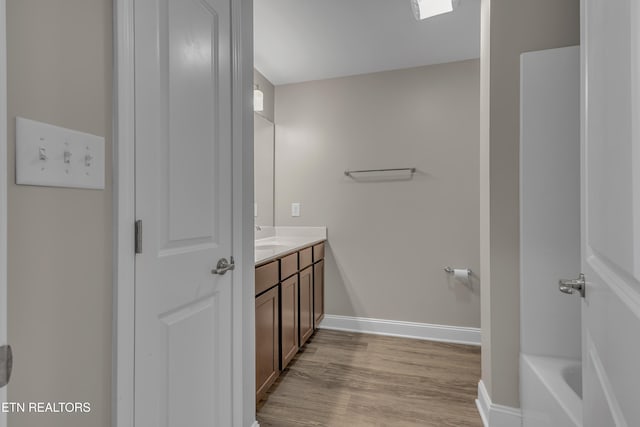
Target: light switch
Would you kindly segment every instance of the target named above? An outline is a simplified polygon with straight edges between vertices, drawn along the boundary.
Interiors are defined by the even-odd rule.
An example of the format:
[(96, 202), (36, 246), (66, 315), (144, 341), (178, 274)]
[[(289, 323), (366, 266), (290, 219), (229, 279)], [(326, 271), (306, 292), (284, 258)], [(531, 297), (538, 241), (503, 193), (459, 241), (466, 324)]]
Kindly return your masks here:
[(48, 158), (45, 147), (39, 147), (39, 160), (44, 161), (46, 161)]
[(27, 185), (97, 189), (104, 189), (105, 183), (105, 139), (101, 137), (23, 118), (16, 117), (16, 184)]
[(300, 215), (300, 203), (296, 202), (295, 202), (291, 204), (291, 216), (294, 217), (299, 217)]

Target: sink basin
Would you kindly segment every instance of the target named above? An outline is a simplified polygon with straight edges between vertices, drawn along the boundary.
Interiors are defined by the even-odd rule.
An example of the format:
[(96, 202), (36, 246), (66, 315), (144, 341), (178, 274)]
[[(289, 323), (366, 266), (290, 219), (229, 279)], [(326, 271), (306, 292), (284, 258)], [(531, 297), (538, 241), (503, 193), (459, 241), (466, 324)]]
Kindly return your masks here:
[(271, 244), (263, 244), (261, 245), (256, 245), (255, 248), (257, 250), (277, 250), (284, 249), (288, 247), (287, 245)]

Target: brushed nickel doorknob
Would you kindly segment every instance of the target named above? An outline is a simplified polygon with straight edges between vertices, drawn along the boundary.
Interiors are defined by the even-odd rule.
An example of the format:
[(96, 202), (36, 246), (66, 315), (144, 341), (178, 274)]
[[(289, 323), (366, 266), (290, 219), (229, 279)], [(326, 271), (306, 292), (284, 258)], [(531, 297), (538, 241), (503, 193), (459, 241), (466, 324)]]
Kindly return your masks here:
[(228, 271), (230, 270), (234, 270), (235, 269), (235, 265), (233, 256), (231, 256), (230, 261), (230, 262), (225, 258), (221, 258), (217, 263), (216, 268), (212, 270), (212, 274), (223, 275)]

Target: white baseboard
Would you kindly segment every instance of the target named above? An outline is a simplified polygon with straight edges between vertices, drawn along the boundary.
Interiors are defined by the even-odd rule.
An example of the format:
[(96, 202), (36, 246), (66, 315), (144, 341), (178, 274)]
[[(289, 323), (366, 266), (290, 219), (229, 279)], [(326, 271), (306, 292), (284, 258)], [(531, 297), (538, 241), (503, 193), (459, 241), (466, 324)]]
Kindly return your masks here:
[(322, 329), (339, 330), (352, 332), (356, 332), (403, 337), (410, 338), (455, 343), (474, 345), (480, 345), (481, 341), (480, 328), (475, 328), (428, 324), (400, 321), (366, 318), (332, 315), (326, 315), (319, 326)]
[(482, 380), (478, 383), (478, 398), (476, 401), (476, 405), (480, 414), (484, 427), (521, 427), (522, 423), (522, 417), (521, 410), (503, 405), (493, 404), (484, 384)]

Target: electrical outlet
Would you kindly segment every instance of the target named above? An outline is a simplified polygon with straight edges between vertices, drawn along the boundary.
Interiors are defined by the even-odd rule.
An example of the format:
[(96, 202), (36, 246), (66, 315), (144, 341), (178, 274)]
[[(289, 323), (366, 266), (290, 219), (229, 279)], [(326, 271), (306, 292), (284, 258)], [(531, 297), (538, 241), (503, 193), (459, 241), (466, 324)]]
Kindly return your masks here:
[(291, 204), (291, 216), (294, 217), (299, 217), (300, 215), (300, 204), (299, 202), (295, 202)]

